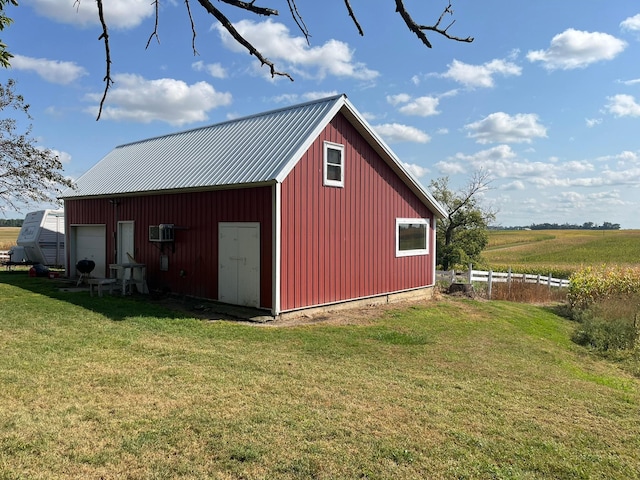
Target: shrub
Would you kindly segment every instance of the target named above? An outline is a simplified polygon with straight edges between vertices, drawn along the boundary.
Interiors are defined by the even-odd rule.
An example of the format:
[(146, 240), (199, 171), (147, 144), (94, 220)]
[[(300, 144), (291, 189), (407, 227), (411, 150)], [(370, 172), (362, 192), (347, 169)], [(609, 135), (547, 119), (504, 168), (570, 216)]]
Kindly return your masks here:
[(631, 350), (640, 345), (639, 338), (640, 294), (626, 294), (602, 299), (581, 310), (574, 310), (574, 318), (581, 323), (572, 336), (573, 341), (581, 345), (590, 346), (600, 351), (621, 350)]

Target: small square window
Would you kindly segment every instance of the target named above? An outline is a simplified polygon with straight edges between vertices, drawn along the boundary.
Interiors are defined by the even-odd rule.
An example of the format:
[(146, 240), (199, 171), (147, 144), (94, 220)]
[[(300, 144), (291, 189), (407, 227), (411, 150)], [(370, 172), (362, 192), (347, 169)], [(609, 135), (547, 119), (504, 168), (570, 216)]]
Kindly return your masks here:
[(324, 179), (323, 184), (326, 186), (344, 187), (344, 146), (342, 145), (328, 142), (324, 142), (324, 156), (323, 169)]
[(416, 219), (398, 218), (396, 221), (396, 256), (401, 256), (424, 255), (428, 254), (429, 226), (429, 221), (426, 219), (414, 218)]

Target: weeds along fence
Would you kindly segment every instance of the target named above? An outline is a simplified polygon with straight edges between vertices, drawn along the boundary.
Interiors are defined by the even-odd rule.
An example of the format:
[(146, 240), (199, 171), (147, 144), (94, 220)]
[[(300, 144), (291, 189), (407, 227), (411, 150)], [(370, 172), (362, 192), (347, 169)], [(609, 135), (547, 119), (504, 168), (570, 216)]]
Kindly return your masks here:
[(444, 271), (436, 271), (436, 282), (460, 283), (464, 283), (472, 285), (477, 282), (487, 284), (487, 297), (491, 298), (493, 283), (505, 283), (509, 285), (513, 283), (526, 284), (535, 284), (535, 285), (559, 288), (565, 288), (569, 287), (570, 282), (566, 279), (555, 278), (550, 274), (546, 276), (538, 274), (514, 273), (510, 270), (507, 272), (495, 272), (491, 270), (474, 270), (472, 265), (470, 264), (467, 271), (458, 271), (454, 270)]

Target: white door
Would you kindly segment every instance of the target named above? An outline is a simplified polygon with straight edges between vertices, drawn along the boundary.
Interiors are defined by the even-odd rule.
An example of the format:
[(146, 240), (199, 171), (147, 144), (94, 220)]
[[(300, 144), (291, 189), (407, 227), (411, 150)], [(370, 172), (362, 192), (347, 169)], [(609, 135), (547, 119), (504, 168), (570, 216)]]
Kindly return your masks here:
[(127, 253), (133, 258), (135, 257), (134, 232), (134, 222), (130, 221), (120, 221), (118, 224), (117, 237), (118, 241), (117, 248), (117, 263), (121, 264), (124, 263), (131, 263)]
[[(135, 258), (134, 243), (134, 222), (130, 221), (118, 221), (117, 240), (117, 263), (120, 264), (131, 263), (131, 259), (128, 257)], [(128, 280), (131, 275), (131, 270), (125, 270), (126, 279)]]
[(260, 234), (259, 223), (219, 223), (219, 252), (218, 299), (223, 302), (232, 304), (255, 307), (260, 307)]
[(95, 262), (95, 268), (90, 274), (92, 277), (105, 278), (106, 266), (106, 226), (102, 225), (89, 225), (85, 226), (71, 226), (71, 241), (70, 248), (71, 265), (70, 265), (73, 277), (79, 275), (75, 267), (78, 261), (85, 259), (91, 260)]

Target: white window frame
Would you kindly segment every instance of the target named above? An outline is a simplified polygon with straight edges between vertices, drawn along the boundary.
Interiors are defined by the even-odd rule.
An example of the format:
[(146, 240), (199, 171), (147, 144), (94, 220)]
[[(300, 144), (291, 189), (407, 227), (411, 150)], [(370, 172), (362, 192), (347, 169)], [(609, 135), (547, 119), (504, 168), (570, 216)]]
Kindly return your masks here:
[[(345, 162), (344, 145), (325, 141), (323, 145), (323, 186), (344, 187), (345, 169)], [(340, 151), (341, 159), (340, 180), (333, 180), (328, 178), (328, 149), (336, 150)]]
[[(428, 219), (420, 218), (396, 218), (395, 227), (396, 249), (396, 257), (424, 255), (430, 254), (429, 253), (430, 223)], [(425, 249), (400, 250), (400, 240), (399, 236), (400, 228), (402, 224), (419, 224), (425, 226)]]

